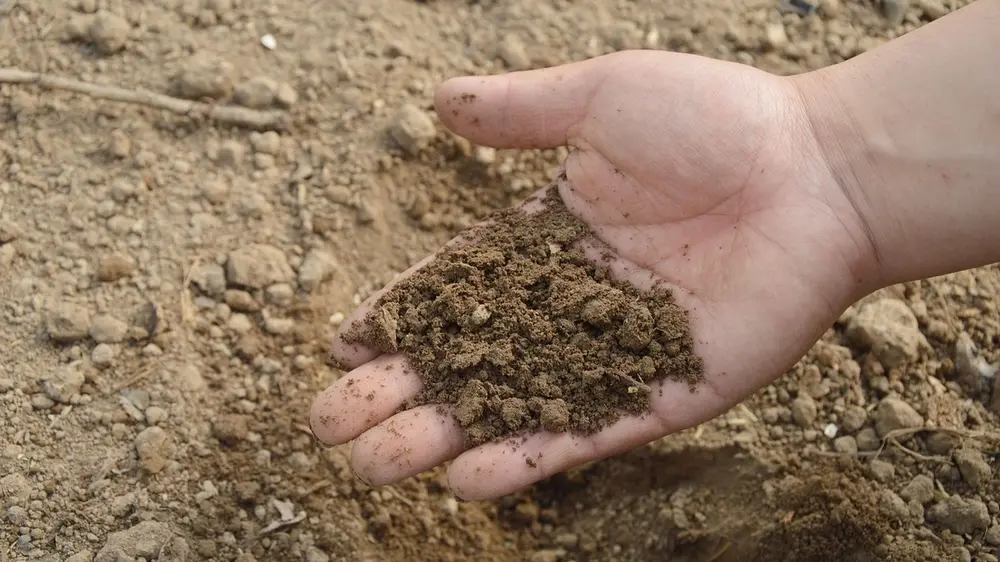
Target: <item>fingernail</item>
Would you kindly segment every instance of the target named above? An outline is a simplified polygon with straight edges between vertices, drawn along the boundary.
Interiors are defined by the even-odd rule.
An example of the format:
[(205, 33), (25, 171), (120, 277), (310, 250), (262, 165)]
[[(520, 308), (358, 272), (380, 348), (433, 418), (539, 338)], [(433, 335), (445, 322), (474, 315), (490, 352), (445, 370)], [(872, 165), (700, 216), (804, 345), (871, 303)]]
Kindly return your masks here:
[(316, 433), (313, 426), (313, 420), (311, 414), (308, 418), (308, 425), (310, 432), (316, 441), (321, 447), (321, 448), (328, 449), (335, 447), (336, 445), (327, 443), (320, 439)]
[(354, 476), (364, 484), (370, 488), (375, 488), (370, 482), (360, 475), (360, 474), (352, 465), (351, 470)]

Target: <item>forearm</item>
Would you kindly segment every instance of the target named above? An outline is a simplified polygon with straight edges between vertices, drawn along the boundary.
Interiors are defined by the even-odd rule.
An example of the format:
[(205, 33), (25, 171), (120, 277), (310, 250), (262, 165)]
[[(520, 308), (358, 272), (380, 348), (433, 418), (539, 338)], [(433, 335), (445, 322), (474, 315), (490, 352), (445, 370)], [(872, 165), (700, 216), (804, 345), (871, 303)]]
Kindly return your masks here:
[(1000, 0), (979, 0), (957, 12), (849, 61), (793, 78), (802, 93), (816, 135), (835, 176), (864, 221), (872, 247), (872, 262), (878, 286), (924, 278), (1000, 261), (1000, 61)]

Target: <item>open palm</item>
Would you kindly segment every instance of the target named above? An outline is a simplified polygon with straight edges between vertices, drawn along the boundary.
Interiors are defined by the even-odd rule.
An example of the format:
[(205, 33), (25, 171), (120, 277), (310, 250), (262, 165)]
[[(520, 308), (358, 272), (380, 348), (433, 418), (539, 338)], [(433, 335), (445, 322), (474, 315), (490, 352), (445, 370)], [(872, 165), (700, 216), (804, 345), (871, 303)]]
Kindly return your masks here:
[[(334, 353), (354, 370), (327, 389), (314, 403), (310, 423), (319, 440), (339, 444), (356, 438), (351, 462), (358, 475), (373, 485), (395, 482), (450, 460), (449, 483), (457, 495), (465, 499), (486, 499), (509, 493), (555, 473), (586, 462), (616, 454), (719, 415), (791, 367), (867, 284), (869, 243), (858, 215), (835, 181), (811, 129), (806, 107), (793, 81), (744, 66), (688, 55), (659, 52), (626, 52), (554, 68), (486, 78), (464, 78), (448, 81), (438, 91), (437, 108), (442, 120), (453, 130), (479, 144), (508, 148), (573, 147), (565, 166), (567, 180), (557, 184), (565, 203), (619, 256), (610, 266), (618, 276), (645, 287), (660, 278), (673, 286), (677, 302), (689, 311), (697, 352), (704, 360), (706, 380), (693, 394), (685, 383), (664, 382), (663, 393), (651, 392), (653, 415), (625, 419), (590, 437), (539, 432), (520, 445), (518, 455), (508, 454), (508, 443), (492, 443), (464, 451), (459, 425), (428, 406), (395, 413), (401, 404), (420, 390), (420, 381), (400, 356), (383, 356), (335, 340)], [(344, 324), (361, 321), (377, 294)], [(540, 459), (532, 467), (521, 460), (524, 454)], [(379, 391), (375, 400), (364, 399), (368, 388)]]

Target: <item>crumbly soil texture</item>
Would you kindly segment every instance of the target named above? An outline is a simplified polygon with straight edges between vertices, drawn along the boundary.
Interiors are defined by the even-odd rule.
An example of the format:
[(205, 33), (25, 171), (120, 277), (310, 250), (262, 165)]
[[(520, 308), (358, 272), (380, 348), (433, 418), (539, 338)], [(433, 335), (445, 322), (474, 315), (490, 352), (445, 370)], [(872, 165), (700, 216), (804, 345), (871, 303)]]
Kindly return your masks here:
[(379, 298), (361, 326), (344, 335), (347, 343), (361, 343), (386, 353), (402, 351), (423, 381), (424, 390), (404, 407), (431, 403), (454, 405), (453, 415), (464, 430), (468, 446), (501, 439), (526, 430), (590, 434), (625, 416), (649, 413), (651, 384), (667, 377), (694, 385), (701, 380), (702, 360), (695, 352), (686, 314), (662, 283), (647, 293), (613, 278), (608, 268), (587, 257), (581, 243), (596, 243), (589, 228), (567, 210), (554, 183), (536, 200), (542, 209), (526, 212), (522, 206), (496, 212), (481, 225), (462, 235), (469, 243), (456, 243)]
[[(935, 20), (967, 2), (836, 0), (627, 0), (323, 0), (0, 0), (0, 65), (97, 84), (282, 115), (288, 128), (261, 131), (30, 84), (0, 84), (0, 561), (73, 562), (435, 561), (538, 562), (997, 561), (1000, 556), (1000, 392), (994, 367), (1000, 360), (1000, 269), (996, 265), (885, 289), (853, 305), (789, 371), (718, 418), (615, 457), (574, 469), (492, 502), (458, 502), (449, 491), (445, 467), (374, 490), (351, 473), (351, 444), (323, 448), (311, 435), (307, 420), (313, 398), (345, 373), (326, 363), (341, 321), (377, 290), (474, 223), (537, 220), (501, 212), (554, 181), (568, 150), (492, 150), (451, 135), (434, 115), (434, 88), (445, 78), (540, 68), (632, 48), (693, 53), (791, 75), (841, 62)], [(432, 269), (386, 301), (387, 319), (396, 318), (395, 345), (425, 366), (426, 400), (457, 409), (475, 440), (539, 426), (585, 432), (647, 406), (642, 385), (661, 375), (695, 382), (695, 359), (668, 296), (633, 292), (583, 260), (569, 241), (586, 234), (550, 208), (550, 219), (529, 236), (482, 229), (483, 244), (452, 247)], [(509, 277), (510, 294), (498, 298), (498, 277), (483, 274), (491, 267)], [(545, 355), (519, 353), (529, 338), (541, 338)], [(446, 359), (429, 368), (431, 347)], [(661, 327), (665, 318), (677, 321), (670, 336)], [(525, 378), (527, 360), (542, 376)], [(417, 303), (417, 289), (438, 297)], [(583, 394), (606, 389), (600, 403)]]

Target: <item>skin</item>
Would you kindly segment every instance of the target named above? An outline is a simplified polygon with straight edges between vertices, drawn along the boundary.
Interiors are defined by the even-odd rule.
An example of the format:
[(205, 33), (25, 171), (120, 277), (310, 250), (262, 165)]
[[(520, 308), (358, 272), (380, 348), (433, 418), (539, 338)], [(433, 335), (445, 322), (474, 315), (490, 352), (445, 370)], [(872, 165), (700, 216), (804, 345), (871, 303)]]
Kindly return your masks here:
[[(720, 415), (788, 370), (852, 302), (887, 284), (989, 263), (1000, 256), (985, 215), (998, 213), (993, 190), (1000, 182), (1000, 111), (992, 93), (1000, 90), (995, 72), (958, 69), (951, 61), (960, 55), (989, 70), (1000, 41), (995, 35), (1000, 0), (984, 0), (843, 65), (794, 77), (778, 77), (747, 66), (677, 53), (632, 51), (547, 69), (481, 78), (456, 78), (441, 84), (435, 101), (446, 127), (478, 144), (502, 148), (572, 147), (565, 169), (569, 181), (558, 186), (568, 207), (618, 253), (612, 266), (618, 276), (642, 285), (659, 278), (673, 285), (678, 302), (690, 312), (697, 352), (704, 358), (706, 382), (692, 394), (685, 384), (669, 383), (651, 393), (653, 416), (625, 419), (590, 438), (542, 432), (530, 436), (515, 455), (507, 442), (464, 450), (456, 423), (429, 405), (392, 415), (401, 403), (418, 392), (421, 384), (403, 358), (348, 345), (335, 336), (334, 355), (352, 370), (317, 397), (309, 420), (318, 440), (333, 445), (354, 440), (351, 462), (358, 476), (371, 485), (390, 484), (449, 461), (448, 482), (459, 499), (478, 500), (498, 497), (580, 464), (617, 454)], [(946, 243), (963, 235), (984, 246), (957, 252)], [(975, 82), (955, 100), (943, 103), (958, 79)], [(342, 328), (362, 319), (381, 292), (358, 308)], [(913, 110), (934, 107), (926, 121), (915, 120)], [(931, 251), (918, 252), (915, 239)], [(524, 462), (524, 455), (537, 459), (533, 466)]]

